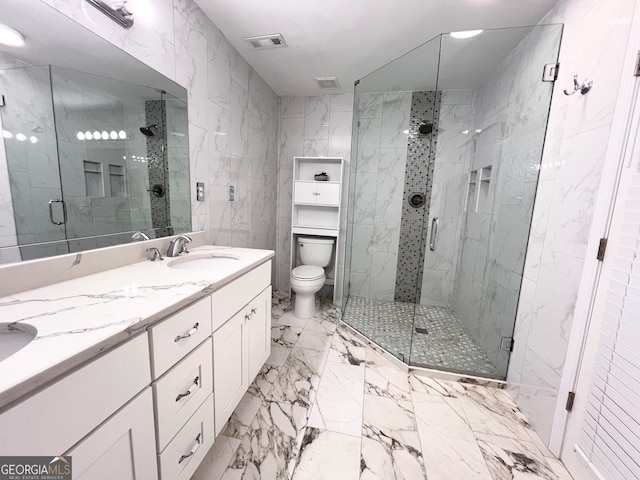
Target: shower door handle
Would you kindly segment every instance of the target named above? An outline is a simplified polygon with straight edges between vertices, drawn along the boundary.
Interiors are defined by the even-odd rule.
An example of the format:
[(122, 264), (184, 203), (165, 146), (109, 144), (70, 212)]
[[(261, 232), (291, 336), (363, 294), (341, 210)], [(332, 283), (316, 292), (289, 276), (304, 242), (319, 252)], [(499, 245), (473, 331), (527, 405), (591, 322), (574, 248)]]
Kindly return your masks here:
[[(58, 225), (62, 225), (67, 223), (67, 213), (66, 204), (64, 200), (56, 199), (51, 199), (49, 202), (49, 210), (50, 220), (53, 224)], [(61, 203), (62, 207), (63, 215), (63, 221), (61, 222), (55, 221), (53, 217), (53, 204), (56, 203)]]
[(438, 232), (438, 218), (433, 218), (432, 221), (430, 240), (430, 242), (429, 246), (431, 251), (435, 251), (437, 246)]

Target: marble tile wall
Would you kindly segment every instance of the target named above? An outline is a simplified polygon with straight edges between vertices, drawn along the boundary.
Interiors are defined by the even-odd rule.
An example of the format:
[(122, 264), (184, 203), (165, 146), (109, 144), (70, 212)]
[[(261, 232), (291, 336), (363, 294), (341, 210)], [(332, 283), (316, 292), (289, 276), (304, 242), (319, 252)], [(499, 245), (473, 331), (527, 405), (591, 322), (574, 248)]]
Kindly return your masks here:
[[(543, 22), (564, 24), (560, 62), (562, 67), (555, 85), (536, 198), (515, 333), (515, 344), (508, 371), (509, 391), (544, 440), (548, 443), (563, 369), (586, 248), (616, 101), (633, 11), (636, 2), (629, 0), (610, 2), (603, 0), (560, 0)], [(574, 74), (596, 78), (599, 86), (584, 97), (565, 97), (561, 91), (571, 85)]]
[(191, 230), (189, 170), (189, 158), (188, 119), (187, 104), (179, 100), (167, 98), (165, 102), (166, 119), (169, 133), (167, 137), (167, 153), (169, 161), (169, 186), (171, 194), (170, 203), (170, 219), (175, 231), (187, 231)]
[[(348, 173), (350, 164), (353, 105), (353, 94), (348, 94), (335, 95), (282, 97), (280, 107), (279, 154), (278, 177), (278, 217), (276, 263), (277, 278), (276, 285), (278, 290), (288, 290), (290, 273), (292, 184), (293, 178), (293, 156), (342, 157), (345, 161), (345, 177), (343, 181), (344, 188), (342, 198), (340, 232), (340, 240), (345, 240), (347, 188), (349, 180)], [(338, 253), (338, 269), (336, 280), (341, 278), (340, 270), (344, 267), (344, 241)], [(335, 286), (336, 291), (342, 291), (342, 283), (338, 281)]]
[[(17, 245), (16, 227), (13, 212), (13, 202), (10, 192), (10, 184), (5, 147), (4, 143), (5, 141), (4, 136), (0, 134), (0, 247), (5, 247)], [(0, 51), (0, 69), (4, 69), (20, 67), (28, 65)], [(0, 248), (0, 264), (10, 262), (15, 256), (16, 252), (10, 252), (8, 249)], [(3, 131), (2, 121), (2, 117), (0, 114), (0, 131)]]
[(352, 241), (354, 248), (351, 253), (349, 279), (350, 283), (350, 295), (366, 298), (393, 301), (396, 284), (396, 277), (407, 152), (407, 133), (410, 123), (411, 101), (412, 92), (391, 92), (387, 93), (361, 93), (357, 98), (359, 113), (358, 149), (356, 161), (355, 187), (353, 213), (349, 228), (353, 230)]
[(435, 251), (430, 250), (427, 243), (425, 247), (420, 303), (424, 305), (441, 306), (451, 306), (452, 296), (455, 284), (460, 240), (463, 233), (464, 207), (467, 177), (470, 159), (470, 146), (468, 134), (461, 133), (470, 129), (472, 90), (444, 90), (442, 94), (432, 188), (428, 226), (430, 233), (433, 218), (438, 218), (438, 234), (437, 247)]
[[(278, 102), (278, 97), (228, 41), (192, 0), (159, 0), (154, 2), (153, 17), (137, 16), (135, 27), (126, 31), (95, 9), (79, 9), (75, 3), (64, 0), (42, 0), (47, 4), (186, 88), (188, 93), (191, 205), (193, 230), (205, 230), (208, 241), (216, 244), (276, 249), (276, 216)], [(205, 182), (205, 202), (195, 202), (195, 184), (199, 181)], [(228, 201), (229, 186), (235, 186), (235, 202)]]
[[(500, 348), (501, 337), (510, 337), (515, 320), (531, 216), (533, 207), (552, 85), (540, 81), (540, 67), (556, 60), (561, 30), (558, 26), (536, 27), (502, 63), (494, 78), (475, 91), (472, 106), (473, 119), (469, 133), (472, 161), (469, 169), (476, 172), (477, 177), (491, 175), (488, 182), (477, 182), (469, 187), (478, 196), (471, 199), (466, 214), (465, 228), (459, 253), (458, 282), (454, 288), (453, 309), (474, 339), (495, 365), (500, 376), (505, 377), (510, 353)], [(491, 167), (490, 173), (482, 168)]]

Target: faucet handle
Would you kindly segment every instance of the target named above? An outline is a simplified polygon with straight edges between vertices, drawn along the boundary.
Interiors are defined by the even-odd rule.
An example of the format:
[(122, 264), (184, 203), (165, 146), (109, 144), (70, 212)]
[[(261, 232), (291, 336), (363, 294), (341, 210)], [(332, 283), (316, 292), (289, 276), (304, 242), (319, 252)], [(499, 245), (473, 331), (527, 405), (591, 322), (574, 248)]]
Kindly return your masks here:
[(157, 247), (153, 247), (145, 249), (148, 253), (152, 253), (152, 256), (150, 260), (153, 262), (161, 261), (165, 260), (164, 259)]

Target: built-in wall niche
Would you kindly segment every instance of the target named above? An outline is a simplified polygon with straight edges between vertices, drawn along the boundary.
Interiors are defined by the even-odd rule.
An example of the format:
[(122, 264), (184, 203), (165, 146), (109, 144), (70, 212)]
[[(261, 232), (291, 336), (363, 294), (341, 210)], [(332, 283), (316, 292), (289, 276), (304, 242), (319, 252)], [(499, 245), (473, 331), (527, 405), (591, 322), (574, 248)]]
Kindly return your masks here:
[(480, 169), (480, 179), (478, 191), (477, 211), (480, 212), (487, 213), (487, 207), (491, 178), (492, 166), (487, 166)]
[(473, 170), (469, 173), (467, 191), (467, 196), (465, 209), (466, 211), (475, 212), (477, 211), (477, 188), (478, 170)]
[(98, 162), (85, 161), (83, 161), (86, 196), (91, 197), (99, 197), (104, 196), (104, 188), (102, 164)]
[(487, 200), (489, 195), (489, 191), (491, 180), (492, 167), (490, 165), (481, 168), (480, 170), (473, 170), (469, 172), (466, 205), (465, 210), (471, 212), (485, 212), (487, 204)]
[(118, 165), (109, 164), (110, 193), (114, 197), (122, 197), (126, 196), (125, 170), (124, 166)]

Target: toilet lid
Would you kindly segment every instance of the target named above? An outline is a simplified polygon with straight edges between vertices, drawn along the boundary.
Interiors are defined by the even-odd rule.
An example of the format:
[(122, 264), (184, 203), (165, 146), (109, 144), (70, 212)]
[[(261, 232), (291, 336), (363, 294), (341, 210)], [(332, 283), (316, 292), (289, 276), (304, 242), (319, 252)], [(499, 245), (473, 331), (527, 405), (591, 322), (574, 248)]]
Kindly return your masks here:
[(324, 274), (324, 270), (322, 267), (309, 265), (304, 265), (296, 267), (292, 271), (292, 276), (302, 280), (315, 280), (321, 278)]

